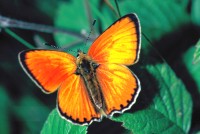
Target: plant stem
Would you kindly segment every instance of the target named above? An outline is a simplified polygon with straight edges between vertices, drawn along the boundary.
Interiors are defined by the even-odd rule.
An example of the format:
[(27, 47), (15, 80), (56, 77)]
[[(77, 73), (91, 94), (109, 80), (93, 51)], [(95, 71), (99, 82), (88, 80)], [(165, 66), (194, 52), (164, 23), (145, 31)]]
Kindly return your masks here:
[(7, 28), (3, 29), (5, 30), (5, 32), (20, 42), (27, 47), (31, 49), (35, 48), (34, 47), (33, 45), (26, 41), (16, 34), (9, 29)]

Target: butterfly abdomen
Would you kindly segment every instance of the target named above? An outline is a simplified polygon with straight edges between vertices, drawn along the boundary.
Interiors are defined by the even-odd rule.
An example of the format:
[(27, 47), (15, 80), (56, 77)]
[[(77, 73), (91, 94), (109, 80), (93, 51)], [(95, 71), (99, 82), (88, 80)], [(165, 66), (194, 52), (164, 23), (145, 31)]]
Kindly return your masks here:
[(95, 72), (99, 65), (94, 62), (85, 54), (81, 52), (79, 52), (79, 54), (77, 58), (77, 69), (76, 73), (80, 75), (83, 79), (86, 87), (88, 91), (91, 101), (92, 101), (95, 108), (97, 112), (102, 112), (100, 111), (105, 110), (105, 106), (104, 102), (99, 83), (96, 77), (96, 73)]

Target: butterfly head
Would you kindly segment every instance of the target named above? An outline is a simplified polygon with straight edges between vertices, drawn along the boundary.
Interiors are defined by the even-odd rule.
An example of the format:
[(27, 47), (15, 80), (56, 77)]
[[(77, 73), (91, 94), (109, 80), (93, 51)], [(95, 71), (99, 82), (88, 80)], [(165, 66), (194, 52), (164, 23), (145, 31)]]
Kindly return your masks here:
[(89, 68), (89, 66), (88, 65), (91, 58), (86, 54), (80, 50), (78, 50), (78, 52), (76, 60), (77, 69), (76, 73), (80, 74), (80, 70), (84, 68)]
[(84, 59), (86, 59), (87, 56), (88, 58), (87, 54), (86, 54), (80, 50), (78, 50), (77, 59), (76, 57), (76, 62), (77, 66), (80, 66), (82, 63)]
[(92, 69), (94, 72), (95, 70), (99, 65), (98, 63), (97, 65), (97, 63), (93, 61), (91, 57), (80, 50), (78, 50), (78, 52), (76, 60), (77, 69), (76, 72), (78, 74), (80, 74), (81, 71), (79, 70), (82, 70), (86, 73), (90, 73)]

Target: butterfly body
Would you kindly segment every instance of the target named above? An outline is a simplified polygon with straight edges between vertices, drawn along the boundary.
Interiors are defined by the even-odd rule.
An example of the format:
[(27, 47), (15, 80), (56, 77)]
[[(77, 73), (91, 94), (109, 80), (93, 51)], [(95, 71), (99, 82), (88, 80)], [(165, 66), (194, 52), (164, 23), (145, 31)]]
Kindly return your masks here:
[(81, 76), (84, 81), (86, 88), (91, 99), (95, 108), (96, 112), (104, 111), (105, 107), (105, 105), (101, 91), (101, 88), (99, 84), (95, 73), (97, 68), (98, 68), (99, 64), (95, 63), (95, 61), (93, 61), (91, 57), (79, 50), (78, 53), (78, 55), (76, 61), (77, 66), (76, 73), (76, 74)]
[(27, 50), (20, 52), (18, 56), (20, 64), (25, 72), (44, 93), (50, 94), (58, 90), (57, 97), (57, 109), (61, 117), (73, 123), (81, 125), (88, 125), (94, 121), (101, 121), (103, 116), (110, 117), (115, 113), (122, 113), (132, 107), (136, 100), (140, 91), (140, 82), (136, 75), (127, 67), (136, 63), (139, 58), (141, 39), (141, 32), (139, 20), (136, 14), (127, 14), (116, 21), (95, 40), (86, 54), (79, 50), (77, 58), (68, 53), (56, 50), (36, 49)]

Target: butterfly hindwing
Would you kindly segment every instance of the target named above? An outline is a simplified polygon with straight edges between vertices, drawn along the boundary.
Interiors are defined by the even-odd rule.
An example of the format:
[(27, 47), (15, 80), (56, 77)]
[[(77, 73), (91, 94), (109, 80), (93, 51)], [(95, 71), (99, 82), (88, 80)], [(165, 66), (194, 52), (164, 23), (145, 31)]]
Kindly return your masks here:
[(58, 108), (62, 116), (67, 119), (73, 122), (74, 123), (82, 125), (87, 125), (91, 123), (94, 120), (98, 121), (101, 120), (101, 116), (99, 112), (98, 114), (95, 110), (93, 103), (91, 101), (83, 80), (80, 75), (77, 75), (73, 74), (67, 79), (63, 82), (58, 93)]
[(75, 59), (76, 58), (71, 55), (64, 52), (49, 50), (42, 50), (36, 49), (38, 50), (26, 50), (19, 53), (19, 60), (21, 65), (24, 70), (33, 81), (46, 93), (51, 93), (57, 90), (63, 81), (68, 77), (75, 72), (76, 68)]
[(96, 73), (99, 83), (101, 86), (102, 93), (104, 97), (106, 105), (106, 114), (111, 115), (116, 112), (122, 112), (128, 109), (134, 104), (139, 92), (140, 92), (140, 83), (138, 79), (126, 66), (114, 64), (102, 64), (97, 68)]
[(113, 63), (126, 65), (130, 65), (137, 62), (138, 58), (139, 58), (140, 44), (140, 26), (139, 21), (136, 15), (134, 14), (128, 14), (118, 20), (114, 23), (97, 38), (91, 46), (88, 52), (88, 55), (92, 57), (93, 60), (100, 64), (103, 63)]

